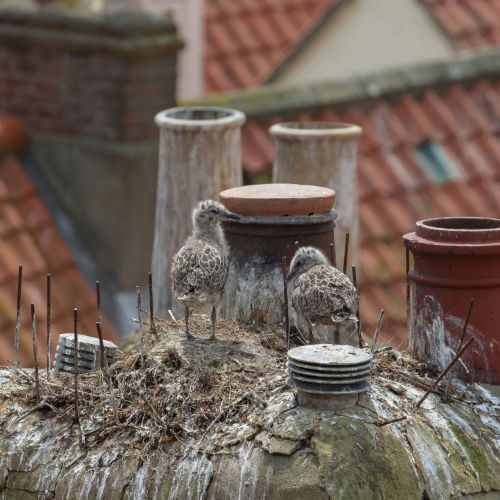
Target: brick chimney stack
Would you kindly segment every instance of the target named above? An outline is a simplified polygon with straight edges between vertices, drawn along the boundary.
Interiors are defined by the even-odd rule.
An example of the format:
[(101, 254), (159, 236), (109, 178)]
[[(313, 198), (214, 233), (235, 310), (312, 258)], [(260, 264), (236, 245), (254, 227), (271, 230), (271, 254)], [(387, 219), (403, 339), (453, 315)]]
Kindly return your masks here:
[(175, 26), (170, 17), (154, 17), (143, 12), (66, 14), (51, 7), (29, 10), (0, 9), (0, 112), (17, 116), (29, 129), (31, 155), (45, 181), (71, 219), (83, 243), (102, 272), (113, 280), (118, 289), (133, 289), (137, 283), (143, 282), (149, 270), (152, 247), (156, 194), (158, 151), (157, 129), (153, 120), (156, 113), (175, 104), (175, 90), (177, 54), (182, 45), (177, 36)]

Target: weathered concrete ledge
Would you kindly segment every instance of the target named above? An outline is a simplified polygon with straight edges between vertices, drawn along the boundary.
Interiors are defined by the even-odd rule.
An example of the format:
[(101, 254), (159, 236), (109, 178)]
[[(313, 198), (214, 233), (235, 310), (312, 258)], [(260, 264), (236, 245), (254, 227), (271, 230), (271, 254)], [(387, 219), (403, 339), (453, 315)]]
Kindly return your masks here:
[[(319, 411), (298, 407), (294, 393), (287, 389), (281, 351), (274, 351), (260, 342), (257, 333), (236, 330), (214, 343), (200, 338), (199, 331), (209, 332), (208, 317), (195, 333), (198, 339), (190, 342), (183, 340), (180, 322), (169, 324), (168, 343), (147, 350), (155, 369), (170, 371), (165, 383), (144, 386), (144, 372), (126, 363), (124, 374), (137, 382), (129, 383), (121, 398), (121, 423), (117, 426), (105, 424), (104, 439), (90, 445), (94, 432), (101, 431), (111, 409), (105, 401), (105, 414), (95, 410), (81, 421), (87, 444), (82, 444), (81, 434), (61, 406), (32, 412), (32, 407), (23, 403), (29, 372), (16, 377), (10, 369), (0, 369), (0, 499), (30, 498), (85, 499), (211, 499), (215, 500), (254, 499), (333, 499), (442, 500), (462, 497), (497, 498), (500, 493), (500, 424), (498, 416), (500, 400), (481, 386), (461, 387), (452, 403), (444, 403), (437, 394), (432, 394), (417, 412), (413, 408), (424, 392), (415, 386), (417, 377), (410, 358), (389, 352), (380, 354), (372, 375), (370, 392), (360, 395), (356, 406), (340, 411)], [(162, 407), (162, 397), (155, 404), (164, 411), (139, 425), (127, 426), (128, 415), (141, 408), (137, 387), (150, 391), (161, 387), (166, 396), (181, 397), (183, 384), (192, 384), (197, 357), (206, 366), (215, 349), (219, 351), (218, 365), (207, 365), (212, 372), (219, 369), (233, 379), (260, 363), (260, 371), (248, 377), (248, 386), (258, 404), (245, 418), (236, 422), (214, 420), (196, 439), (185, 436), (179, 439), (161, 432), (158, 439), (145, 439), (175, 418), (175, 409)], [(167, 346), (174, 346), (181, 357), (191, 356), (187, 368), (177, 368), (167, 362), (172, 353)], [(388, 425), (380, 425), (401, 415), (407, 419)], [(97, 392), (96, 380), (83, 389)], [(222, 328), (229, 331), (232, 322), (225, 321)], [(67, 392), (73, 381), (70, 376), (65, 384)], [(115, 384), (119, 383), (119, 372), (114, 371)], [(193, 404), (177, 400), (176, 406)], [(401, 377), (397, 381), (392, 375), (399, 371)]]
[[(376, 422), (392, 416), (397, 396), (375, 385), (370, 395), (361, 397), (357, 406), (339, 413), (327, 411), (320, 412), (296, 407), (293, 393), (285, 393), (269, 401), (263, 416), (263, 428), (258, 432), (251, 424), (234, 428), (234, 445), (229, 438), (226, 451), (214, 454), (199, 452), (195, 442), (167, 444), (160, 449), (141, 449), (138, 442), (130, 442), (116, 434), (94, 450), (78, 446), (77, 429), (69, 422), (49, 417), (43, 412), (34, 413), (20, 420), (25, 411), (5, 399), (0, 405), (1, 442), (0, 447), (0, 499), (29, 498), (88, 499), (204, 498), (217, 500), (252, 499), (370, 499), (374, 498), (399, 499), (403, 490), (405, 499), (447, 499), (490, 492), (500, 493), (500, 426), (497, 419), (476, 413), (465, 405), (441, 405), (438, 397), (431, 397), (421, 412), (405, 422), (379, 427)], [(9, 372), (2, 370), (0, 378), (5, 386)]]
[(339, 80), (303, 85), (270, 84), (258, 88), (214, 94), (182, 103), (188, 105), (200, 105), (230, 107), (243, 111), (249, 117), (260, 116), (268, 116), (278, 113), (291, 113), (303, 109), (313, 110), (328, 105), (346, 106), (355, 102), (360, 103), (379, 97), (395, 96), (412, 91), (416, 93), (421, 90), (430, 87), (439, 89), (457, 82), (465, 83), (479, 77), (493, 77), (500, 74), (500, 49), (494, 48), (479, 51), (460, 53), (448, 60), (416, 64), (385, 71), (356, 76), (345, 80)]
[(173, 51), (177, 51), (183, 44), (177, 34), (175, 25), (171, 18), (148, 15), (144, 13), (124, 13), (100, 16), (94, 15), (73, 15), (52, 11), (22, 11), (5, 8), (0, 8), (0, 43), (4, 44), (31, 47), (37, 43), (41, 43), (45, 46), (64, 47), (65, 51), (83, 51), (96, 52), (96, 50), (124, 55), (132, 54), (147, 48), (148, 56), (156, 49), (164, 51), (167, 46)]

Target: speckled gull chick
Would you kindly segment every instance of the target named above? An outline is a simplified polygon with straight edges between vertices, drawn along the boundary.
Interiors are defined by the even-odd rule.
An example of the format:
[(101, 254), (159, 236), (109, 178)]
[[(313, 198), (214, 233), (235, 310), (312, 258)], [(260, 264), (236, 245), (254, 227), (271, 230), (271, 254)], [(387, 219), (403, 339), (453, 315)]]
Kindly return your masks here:
[(357, 292), (351, 280), (339, 270), (330, 265), (326, 257), (319, 249), (312, 247), (300, 247), (292, 259), (286, 281), (292, 283), (292, 290), (291, 297), (293, 306), (298, 314), (307, 322), (309, 329), (309, 341), (313, 343), (313, 336), (314, 324), (321, 324), (343, 326), (348, 322), (357, 322), (357, 315), (359, 301)]
[(211, 200), (206, 200), (198, 203), (192, 212), (193, 230), (191, 235), (174, 257), (171, 269), (171, 276), (174, 292), (177, 298), (185, 307), (185, 331), (188, 339), (193, 338), (189, 331), (189, 310), (208, 305), (212, 307), (212, 332), (211, 339), (215, 339), (216, 319), (216, 309), (222, 300), (223, 292), (229, 268), (229, 248), (226, 242), (222, 228), (219, 223), (221, 220), (239, 219), (239, 216), (228, 211), (221, 203)]

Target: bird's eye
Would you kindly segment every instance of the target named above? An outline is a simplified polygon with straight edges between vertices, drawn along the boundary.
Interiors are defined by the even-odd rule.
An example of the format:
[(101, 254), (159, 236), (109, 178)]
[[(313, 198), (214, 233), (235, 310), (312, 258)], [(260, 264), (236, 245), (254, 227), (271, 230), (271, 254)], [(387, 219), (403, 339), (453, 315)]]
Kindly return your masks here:
[(301, 260), (297, 261), (297, 265), (301, 266), (299, 265), (301, 265), (301, 261), (299, 261)]
[(217, 210), (213, 209), (209, 211), (213, 214), (216, 214), (217, 212)]

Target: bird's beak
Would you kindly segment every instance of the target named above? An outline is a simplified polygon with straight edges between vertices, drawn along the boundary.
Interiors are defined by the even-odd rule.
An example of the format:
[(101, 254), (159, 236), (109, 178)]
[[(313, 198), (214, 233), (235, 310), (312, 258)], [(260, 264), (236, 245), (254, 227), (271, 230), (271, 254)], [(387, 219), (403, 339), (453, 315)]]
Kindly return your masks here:
[(355, 316), (350, 316), (345, 319), (355, 322), (356, 323), (360, 322), (359, 321), (358, 318)]
[(224, 211), (226, 212), (221, 213), (219, 217), (222, 220), (239, 220), (241, 219), (240, 215), (228, 211)]
[(288, 273), (285, 279), (286, 283), (288, 283), (296, 276), (297, 272), (296, 271), (292, 271)]

